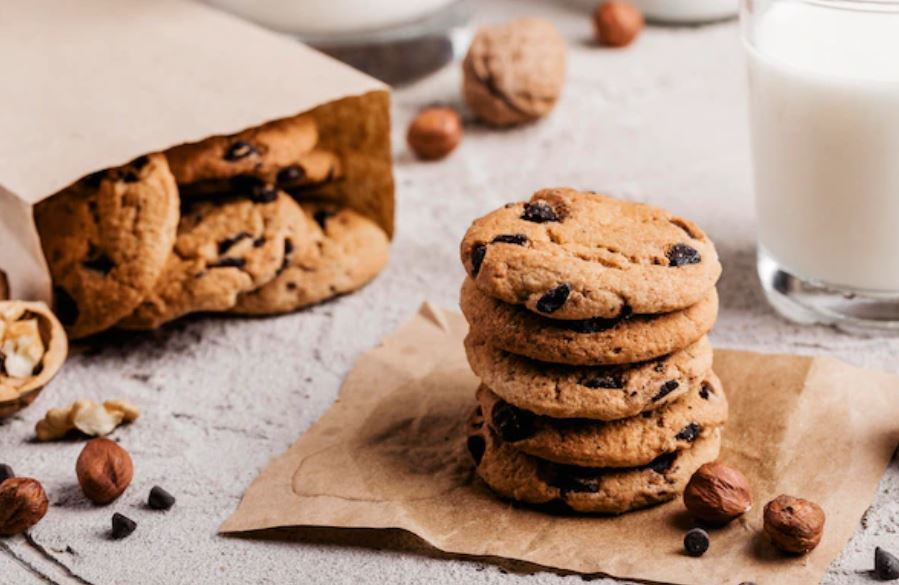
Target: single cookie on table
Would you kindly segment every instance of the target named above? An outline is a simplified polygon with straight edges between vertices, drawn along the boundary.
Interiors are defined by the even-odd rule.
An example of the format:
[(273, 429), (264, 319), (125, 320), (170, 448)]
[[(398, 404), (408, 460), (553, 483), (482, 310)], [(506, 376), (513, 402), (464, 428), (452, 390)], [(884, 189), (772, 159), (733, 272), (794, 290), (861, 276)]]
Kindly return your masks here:
[(321, 149), (317, 149), (300, 155), (298, 159), (287, 166), (271, 168), (263, 167), (256, 171), (227, 178), (204, 179), (190, 184), (182, 185), (181, 192), (183, 197), (207, 197), (237, 191), (243, 191), (268, 187), (288, 191), (307, 189), (338, 179), (342, 173), (341, 161), (335, 153)]
[(165, 152), (174, 175), (179, 185), (188, 185), (185, 190), (190, 191), (190, 185), (203, 181), (227, 179), (241, 175), (253, 175), (260, 176), (278, 172), (293, 165), (314, 148), (318, 141), (318, 131), (314, 119), (308, 115), (300, 115), (270, 122), (229, 136), (214, 136), (199, 142), (180, 145), (172, 148)]
[(582, 321), (565, 321), (545, 318), (522, 307), (501, 302), (481, 292), (470, 278), (466, 278), (462, 287), (460, 305), (473, 333), (494, 347), (522, 356), (545, 362), (574, 365), (609, 365), (635, 363), (657, 358), (683, 349), (694, 343), (711, 330), (717, 317), (718, 297), (714, 288), (710, 289), (702, 300), (684, 310), (658, 315), (629, 315), (611, 320), (593, 319)]
[(301, 204), (310, 221), (314, 244), (309, 253), (294, 254), (290, 263), (272, 281), (258, 289), (241, 295), (233, 309), (236, 314), (275, 314), (297, 310), (358, 289), (374, 278), (386, 265), (389, 254), (389, 243), (386, 233), (370, 219), (350, 209), (333, 204), (308, 202)]
[[(154, 290), (139, 305), (133, 313), (119, 322), (118, 327), (125, 329), (153, 329), (184, 315), (197, 312), (226, 311), (235, 306), (239, 294), (258, 288), (270, 281), (289, 264), (294, 251), (312, 245), (310, 240), (295, 241), (288, 237), (291, 227), (304, 224), (305, 218), (299, 205), (286, 193), (273, 191), (264, 198), (234, 197), (223, 200), (197, 202), (186, 209), (180, 223), (174, 249)], [(300, 230), (292, 233), (302, 236), (304, 232)]]
[(476, 395), (487, 422), (503, 441), (528, 454), (557, 463), (587, 467), (636, 467), (648, 464), (663, 454), (690, 448), (695, 441), (710, 434), (725, 424), (728, 416), (728, 403), (718, 378), (711, 371), (703, 382), (696, 385), (683, 397), (642, 415), (608, 422), (580, 419), (556, 419), (537, 415), (514, 406), (502, 400), (482, 384)]
[(717, 459), (721, 446), (720, 429), (700, 438), (689, 448), (660, 456), (646, 466), (631, 468), (591, 468), (556, 464), (524, 453), (504, 441), (492, 431), (478, 408), (469, 420), (467, 446), (475, 462), (477, 475), (494, 491), (503, 497), (530, 504), (548, 504), (561, 503), (571, 510), (588, 513), (618, 514), (672, 500), (682, 493), (692, 474), (703, 464)]
[(658, 208), (586, 192), (562, 188), (540, 190), (527, 202), (509, 204), (475, 221), (466, 234), (460, 247), (463, 265), (483, 293), (508, 303), (524, 305), (533, 312), (556, 319), (575, 320), (616, 317), (626, 313), (657, 314), (684, 309), (701, 301), (720, 276), (721, 268), (713, 243), (695, 224)]
[(55, 310), (71, 338), (84, 337), (108, 328), (132, 312), (153, 289), (172, 251), (179, 219), (179, 197), (176, 183), (163, 154), (152, 154), (139, 158), (125, 166), (93, 174), (37, 205), (33, 213), (54, 286)]
[(466, 354), (473, 372), (498, 396), (513, 405), (537, 414), (557, 418), (583, 418), (609, 421), (635, 416), (642, 412), (655, 409), (679, 397), (702, 382), (702, 377), (711, 369), (713, 353), (709, 339), (704, 336), (684, 349), (655, 360), (618, 366), (571, 366), (543, 363), (493, 347), (484, 339), (471, 332), (465, 339)]

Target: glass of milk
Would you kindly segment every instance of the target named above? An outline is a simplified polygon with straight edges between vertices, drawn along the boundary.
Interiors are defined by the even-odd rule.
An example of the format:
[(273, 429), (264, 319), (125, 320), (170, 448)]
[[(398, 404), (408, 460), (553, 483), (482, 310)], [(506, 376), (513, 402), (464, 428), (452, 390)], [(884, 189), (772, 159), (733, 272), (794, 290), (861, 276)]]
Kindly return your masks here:
[(758, 226), (758, 272), (770, 303), (783, 315), (798, 322), (834, 324), (849, 330), (899, 330), (899, 0), (742, 0), (742, 23), (749, 64), (750, 111)]

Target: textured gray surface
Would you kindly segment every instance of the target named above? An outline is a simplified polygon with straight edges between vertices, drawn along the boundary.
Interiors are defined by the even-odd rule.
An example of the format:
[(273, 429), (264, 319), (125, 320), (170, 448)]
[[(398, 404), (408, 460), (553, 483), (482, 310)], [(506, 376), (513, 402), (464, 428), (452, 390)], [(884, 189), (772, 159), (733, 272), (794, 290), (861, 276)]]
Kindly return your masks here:
[[(458, 101), (458, 72), (454, 67), (395, 95), (395, 134), (399, 229), (389, 269), (365, 291), (301, 314), (262, 320), (206, 319), (179, 324), (155, 335), (119, 340), (72, 355), (64, 370), (33, 407), (0, 425), (0, 459), (45, 483), (53, 504), (47, 518), (31, 532), (32, 542), (20, 537), (0, 540), (1, 584), (74, 583), (110, 584), (353, 583), (363, 582), (580, 583), (581, 577), (540, 572), (530, 576), (476, 560), (450, 559), (415, 546), (414, 540), (401, 534), (308, 532), (254, 540), (217, 537), (216, 527), (234, 510), (245, 487), (272, 457), (282, 452), (335, 400), (341, 379), (356, 358), (408, 317), (425, 297), (447, 307), (455, 306), (462, 275), (456, 246), (471, 219), (507, 201), (524, 198), (541, 186), (572, 185), (652, 202), (697, 220), (716, 240), (725, 266), (721, 317), (713, 338), (721, 346), (836, 355), (858, 364), (897, 369), (898, 340), (853, 338), (824, 328), (795, 327), (777, 319), (765, 305), (754, 274), (754, 236), (742, 57), (734, 23), (691, 29), (649, 29), (632, 49), (612, 52), (590, 46), (589, 19), (559, 4), (507, 0), (484, 2), (478, 18), (487, 22), (526, 12), (549, 15), (571, 40), (569, 81), (559, 108), (544, 122), (521, 129), (496, 133), (470, 125), (461, 148), (447, 161), (434, 164), (416, 163), (406, 151), (402, 134), (411, 115), (424, 104)], [(38, 445), (30, 441), (34, 423), (47, 408), (79, 398), (128, 398), (141, 406), (144, 415), (138, 423), (115, 433), (136, 459), (136, 481), (120, 501), (107, 508), (94, 508), (83, 499), (75, 483), (74, 464), (81, 442)], [(876, 543), (899, 552), (899, 465), (893, 462), (860, 529), (824, 580), (825, 584), (865, 583)], [(159, 483), (179, 497), (176, 508), (165, 514), (147, 510), (143, 504), (150, 486)], [(110, 542), (106, 535), (113, 510), (138, 520), (138, 531), (126, 541)], [(653, 550), (641, 562), (652, 563)]]

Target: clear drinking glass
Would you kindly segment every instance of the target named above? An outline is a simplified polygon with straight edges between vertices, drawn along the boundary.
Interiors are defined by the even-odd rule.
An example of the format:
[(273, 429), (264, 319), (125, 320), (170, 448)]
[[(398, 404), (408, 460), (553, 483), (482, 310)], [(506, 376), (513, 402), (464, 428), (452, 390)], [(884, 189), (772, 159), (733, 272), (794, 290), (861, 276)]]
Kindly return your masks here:
[(748, 56), (750, 116), (758, 226), (758, 272), (769, 301), (783, 315), (795, 321), (831, 323), (847, 329), (899, 331), (899, 0), (743, 0), (741, 10), (743, 33)]

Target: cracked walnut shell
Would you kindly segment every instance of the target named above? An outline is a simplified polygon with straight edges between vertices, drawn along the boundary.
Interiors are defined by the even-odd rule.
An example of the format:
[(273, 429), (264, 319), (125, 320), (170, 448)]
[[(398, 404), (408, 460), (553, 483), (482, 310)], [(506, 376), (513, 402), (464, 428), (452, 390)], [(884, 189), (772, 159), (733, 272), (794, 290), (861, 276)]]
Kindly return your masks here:
[(0, 301), (0, 417), (10, 416), (32, 403), (41, 390), (56, 374), (66, 359), (68, 344), (65, 332), (54, 314), (43, 302)]
[(565, 81), (566, 63), (566, 48), (565, 41), (554, 25), (545, 20), (536, 18), (522, 18), (503, 24), (485, 27), (478, 31), (463, 62), (463, 92), (465, 100), (477, 116), (488, 124), (501, 127), (525, 123), (543, 117), (555, 106)]

